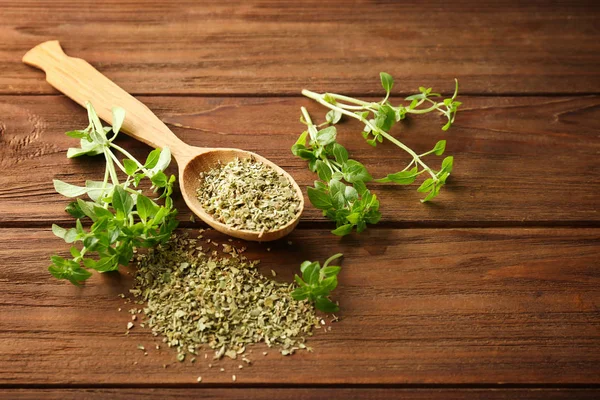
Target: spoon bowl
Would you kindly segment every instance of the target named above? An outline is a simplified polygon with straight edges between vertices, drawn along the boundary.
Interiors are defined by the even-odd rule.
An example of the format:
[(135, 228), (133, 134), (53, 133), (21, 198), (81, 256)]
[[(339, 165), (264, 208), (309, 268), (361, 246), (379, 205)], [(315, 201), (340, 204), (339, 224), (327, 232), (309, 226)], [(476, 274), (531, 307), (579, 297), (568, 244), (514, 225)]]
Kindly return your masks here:
[[(303, 195), (295, 180), (284, 170), (269, 160), (255, 153), (233, 148), (207, 148), (191, 146), (182, 141), (147, 107), (98, 71), (83, 59), (70, 57), (64, 53), (58, 41), (47, 41), (29, 50), (23, 57), (23, 62), (43, 70), (46, 74), (46, 80), (54, 87), (82, 106), (88, 101), (92, 103), (99, 117), (111, 124), (112, 107), (119, 106), (126, 110), (127, 114), (121, 129), (124, 133), (153, 147), (160, 148), (168, 147), (177, 162), (179, 170), (179, 183), (183, 199), (193, 213), (206, 223), (215, 229), (230, 236), (251, 241), (270, 241), (279, 239), (290, 233), (298, 223), (304, 207)], [(219, 163), (225, 164), (237, 158), (242, 159), (252, 158), (270, 167), (287, 178), (294, 188), (300, 201), (299, 210), (293, 219), (279, 229), (268, 231), (255, 231), (233, 228), (222, 223), (206, 212), (197, 198), (197, 192), (200, 186), (200, 174), (209, 170)]]
[[(180, 185), (187, 189), (181, 191), (184, 199), (190, 210), (210, 226), (219, 231), (238, 238), (251, 241), (270, 241), (280, 239), (292, 231), (298, 223), (300, 215), (304, 207), (303, 196), (300, 188), (287, 172), (269, 160), (255, 153), (238, 149), (228, 148), (218, 148), (210, 149), (194, 148), (202, 151), (189, 160), (184, 166), (180, 167), (179, 176)], [(295, 217), (286, 224), (276, 230), (259, 232), (248, 230), (232, 228), (215, 219), (204, 210), (196, 195), (201, 183), (200, 177), (201, 173), (206, 172), (219, 163), (225, 164), (236, 159), (242, 160), (252, 158), (269, 166), (280, 174), (285, 176), (292, 185), (300, 201), (299, 210)]]

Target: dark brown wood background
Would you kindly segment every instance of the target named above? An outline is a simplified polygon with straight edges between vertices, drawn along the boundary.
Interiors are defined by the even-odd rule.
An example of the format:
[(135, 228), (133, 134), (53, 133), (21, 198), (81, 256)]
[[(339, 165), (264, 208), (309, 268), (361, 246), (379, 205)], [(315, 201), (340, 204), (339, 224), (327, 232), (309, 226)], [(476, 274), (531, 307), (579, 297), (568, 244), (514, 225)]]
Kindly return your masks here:
[[(263, 1), (225, 2), (2, 0), (0, 8), (0, 392), (5, 398), (161, 398), (170, 397), (288, 399), (311, 398), (424, 399), (599, 398), (600, 378), (600, 7), (598, 2), (438, 1)], [(443, 134), (441, 117), (430, 115), (410, 119), (392, 132), (416, 150), (427, 150), (440, 138), (448, 139), (447, 152), (455, 156), (455, 173), (435, 203), (422, 205), (415, 187), (373, 185), (382, 202), (383, 221), (363, 234), (340, 239), (328, 233), (332, 225), (309, 205), (297, 230), (280, 243), (248, 245), (250, 257), (263, 259), (263, 271), (276, 270), (278, 279), (290, 280), (303, 259), (323, 259), (337, 251), (345, 254), (337, 297), (342, 306), (341, 319), (329, 332), (318, 331), (310, 342), (315, 351), (285, 358), (256, 346), (253, 366), (238, 371), (236, 362), (224, 362), (210, 370), (202, 357), (196, 364), (178, 364), (169, 350), (154, 351), (151, 333), (137, 327), (126, 337), (127, 307), (118, 296), (131, 285), (128, 273), (96, 275), (81, 289), (54, 279), (46, 272), (50, 253), (66, 254), (69, 248), (49, 231), (51, 223), (73, 224), (63, 210), (66, 201), (52, 190), (53, 177), (76, 183), (102, 174), (101, 159), (66, 160), (65, 152), (74, 142), (62, 132), (86, 125), (85, 111), (47, 85), (42, 72), (21, 64), (21, 56), (30, 48), (48, 39), (59, 39), (68, 55), (84, 58), (151, 108), (181, 138), (192, 145), (240, 147), (260, 153), (288, 170), (305, 187), (315, 178), (288, 150), (303, 127), (298, 121), (300, 105), (321, 116), (325, 110), (299, 95), (302, 88), (370, 97), (381, 94), (378, 73), (384, 70), (395, 76), (397, 100), (424, 84), (449, 94), (455, 77), (460, 80), (462, 108), (452, 129)], [(350, 122), (340, 125), (340, 141), (378, 176), (402, 164), (405, 156), (392, 146), (368, 147), (359, 135), (360, 125)], [(121, 144), (142, 158), (150, 148), (124, 137)], [(193, 229), (185, 204), (178, 198), (183, 230)], [(139, 342), (151, 349), (147, 358), (135, 347)]]

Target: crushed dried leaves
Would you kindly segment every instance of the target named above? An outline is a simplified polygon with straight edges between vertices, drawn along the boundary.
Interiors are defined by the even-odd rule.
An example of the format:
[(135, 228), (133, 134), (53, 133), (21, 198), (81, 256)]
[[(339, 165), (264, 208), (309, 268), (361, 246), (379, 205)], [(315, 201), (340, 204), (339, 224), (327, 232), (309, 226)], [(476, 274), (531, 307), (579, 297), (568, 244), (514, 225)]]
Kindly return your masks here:
[(198, 199), (206, 211), (219, 221), (233, 228), (254, 231), (271, 231), (279, 229), (294, 219), (300, 210), (300, 200), (295, 190), (286, 177), (267, 165), (251, 158), (242, 160), (236, 159), (226, 164), (219, 164), (214, 168), (205, 173), (200, 174), (200, 186), (197, 192)]
[(246, 346), (263, 341), (270, 347), (277, 346), (283, 355), (293, 354), (297, 349), (308, 349), (304, 343), (306, 336), (312, 335), (313, 327), (320, 325), (313, 306), (306, 301), (294, 301), (291, 295), (295, 285), (273, 281), (261, 274), (257, 268), (258, 261), (250, 261), (230, 244), (222, 246), (227, 255), (220, 255), (212, 248), (210, 255), (203, 252), (198, 240), (175, 234), (169, 242), (150, 250), (145, 254), (137, 256), (137, 267), (134, 286), (130, 291), (141, 303), (146, 302), (144, 309), (145, 322), (152, 330), (154, 336), (162, 336), (164, 344), (177, 349), (179, 361), (184, 361), (187, 354), (196, 355), (202, 346), (206, 345), (215, 350), (214, 360), (226, 357), (252, 363), (243, 355)]

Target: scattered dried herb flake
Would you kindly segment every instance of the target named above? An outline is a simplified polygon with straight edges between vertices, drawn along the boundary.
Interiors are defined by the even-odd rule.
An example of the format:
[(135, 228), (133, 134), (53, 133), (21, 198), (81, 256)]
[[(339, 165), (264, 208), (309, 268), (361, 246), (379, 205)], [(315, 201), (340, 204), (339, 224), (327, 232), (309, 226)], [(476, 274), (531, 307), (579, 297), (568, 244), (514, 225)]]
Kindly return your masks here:
[[(183, 361), (187, 353), (196, 355), (200, 347), (206, 345), (215, 350), (215, 359), (225, 356), (234, 359), (244, 353), (247, 345), (264, 341), (269, 347), (277, 346), (284, 355), (291, 354), (296, 350), (304, 348), (305, 337), (312, 335), (313, 327), (319, 323), (314, 307), (307, 301), (295, 301), (291, 294), (294, 289), (294, 284), (276, 282), (262, 275), (257, 268), (258, 261), (249, 261), (232, 246), (229, 253), (220, 257), (210, 256), (198, 250), (198, 240), (175, 234), (169, 242), (149, 250), (145, 255), (138, 255), (134, 286), (130, 292), (147, 303), (144, 309), (147, 324), (156, 336), (160, 335), (168, 346), (178, 350), (178, 360)], [(242, 361), (250, 363), (243, 355)]]

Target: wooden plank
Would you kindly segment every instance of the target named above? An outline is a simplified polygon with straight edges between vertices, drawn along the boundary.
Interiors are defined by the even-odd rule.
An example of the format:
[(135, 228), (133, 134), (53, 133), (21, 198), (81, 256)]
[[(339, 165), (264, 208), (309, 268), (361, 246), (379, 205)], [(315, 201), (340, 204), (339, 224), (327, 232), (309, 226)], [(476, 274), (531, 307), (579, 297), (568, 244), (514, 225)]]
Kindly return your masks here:
[[(598, 384), (600, 360), (600, 314), (599, 228), (543, 228), (531, 229), (498, 228), (492, 229), (375, 229), (340, 241), (322, 230), (297, 230), (289, 237), (293, 246), (283, 241), (271, 244), (249, 244), (248, 257), (262, 259), (261, 270), (269, 275), (272, 268), (280, 280), (290, 281), (300, 262), (307, 258), (323, 260), (334, 252), (344, 252), (340, 284), (333, 297), (341, 303), (340, 321), (333, 324), (331, 331), (318, 330), (309, 341), (315, 352), (283, 357), (273, 349), (263, 357), (264, 346), (257, 346), (249, 356), (254, 365), (239, 371), (234, 360), (221, 361), (210, 370), (201, 352), (196, 363), (178, 363), (170, 349), (153, 350), (154, 339), (148, 331), (137, 327), (124, 337), (129, 315), (119, 293), (126, 292), (132, 278), (127, 273), (96, 275), (82, 288), (53, 279), (46, 270), (50, 253), (66, 254), (66, 245), (46, 231), (31, 229), (0, 229), (1, 285), (0, 304), (0, 385), (196, 385), (196, 376), (202, 376), (205, 384), (231, 384), (231, 374), (237, 374), (237, 385), (263, 384), (292, 385), (390, 384), (443, 385), (493, 384), (526, 385), (575, 385)], [(147, 358), (135, 347), (139, 343), (150, 349)], [(211, 238), (220, 242), (226, 239), (213, 232)]]
[(461, 399), (484, 400), (507, 400), (511, 399), (536, 400), (578, 399), (580, 400), (597, 399), (599, 394), (598, 390), (588, 389), (376, 389), (342, 389), (338, 388), (310, 389), (274, 389), (270, 388), (216, 389), (203, 387), (184, 389), (34, 389), (18, 389), (0, 390), (0, 398), (20, 400), (36, 400), (42, 398), (49, 400), (87, 399), (94, 400), (107, 398), (117, 400), (123, 399), (130, 400), (140, 399), (149, 400), (161, 400), (172, 397), (183, 398), (189, 398), (243, 400), (251, 399), (258, 400), (295, 400), (299, 399), (308, 400), (326, 399), (381, 400), (401, 399), (410, 400), (456, 400)]
[[(438, 139), (447, 139), (447, 154), (455, 155), (455, 171), (435, 203), (422, 205), (415, 186), (372, 185), (380, 198), (384, 224), (419, 224), (423, 226), (450, 226), (537, 224), (597, 224), (600, 219), (600, 176), (596, 173), (600, 168), (600, 136), (600, 96), (547, 98), (529, 97), (465, 97), (463, 110), (458, 114), (455, 126), (445, 134), (440, 130), (443, 121), (438, 116), (428, 115), (410, 119), (391, 132), (418, 152), (428, 151)], [(62, 211), (68, 200), (53, 192), (52, 179), (56, 178), (80, 185), (87, 179), (101, 179), (104, 170), (103, 160), (96, 158), (66, 159), (66, 149), (79, 143), (62, 132), (88, 125), (84, 110), (63, 96), (0, 96), (0, 166), (7, 172), (0, 175), (0, 223), (4, 226), (33, 222), (47, 227), (51, 222), (72, 223), (72, 219)], [(193, 145), (217, 147), (238, 147), (260, 153), (289, 171), (303, 187), (310, 185), (317, 176), (308, 170), (305, 162), (294, 157), (289, 150), (303, 127), (298, 121), (300, 106), (306, 105), (315, 118), (324, 118), (324, 108), (303, 98), (250, 98), (142, 97), (143, 101), (185, 141)], [(402, 151), (388, 143), (373, 149), (363, 141), (359, 121), (350, 121), (339, 126), (339, 141), (347, 146), (352, 156), (363, 162), (377, 178), (403, 168), (406, 158)], [(124, 136), (120, 143), (137, 157), (144, 158), (149, 148)], [(308, 203), (303, 219), (303, 224), (326, 220)], [(189, 212), (179, 197), (176, 204), (184, 221), (188, 220)], [(437, 166), (441, 161), (433, 156), (426, 160)]]
[(275, 2), (269, 1), (221, 2), (178, 2), (176, 6), (160, 0), (142, 1), (104, 1), (8, 0), (0, 7), (0, 94), (56, 93), (44, 80), (41, 72), (20, 63), (21, 57), (30, 48), (45, 40), (60, 39), (69, 54), (88, 60), (129, 92), (137, 94), (298, 94), (305, 85), (318, 90), (337, 90), (349, 93), (380, 93), (378, 73), (385, 70), (398, 78), (397, 90), (404, 93), (425, 84), (447, 92), (452, 89), (454, 77), (460, 79), (464, 93), (508, 94), (521, 93), (600, 93), (600, 14), (597, 2), (583, 1), (560, 2), (549, 7), (545, 1), (454, 2), (451, 6), (440, 0), (415, 3), (384, 1), (358, 1), (349, 6), (346, 1)]

